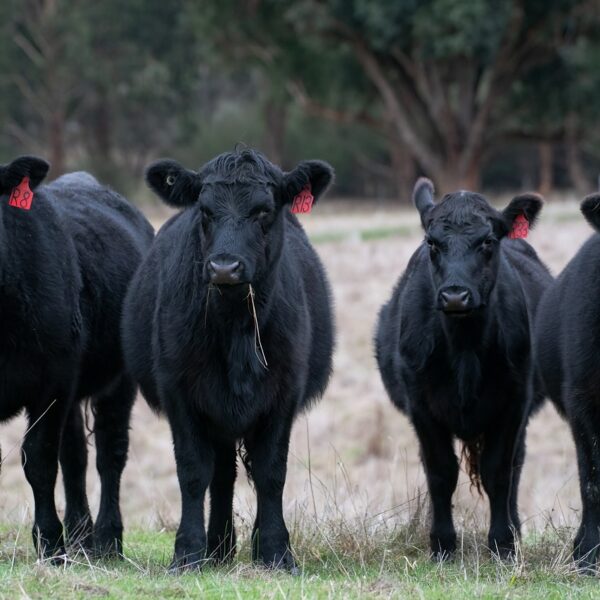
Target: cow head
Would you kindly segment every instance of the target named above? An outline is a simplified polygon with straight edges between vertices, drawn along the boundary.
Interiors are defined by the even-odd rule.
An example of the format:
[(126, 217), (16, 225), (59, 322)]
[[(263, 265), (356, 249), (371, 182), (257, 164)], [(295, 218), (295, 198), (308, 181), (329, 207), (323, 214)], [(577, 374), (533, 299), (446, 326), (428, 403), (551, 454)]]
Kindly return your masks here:
[(481, 194), (465, 191), (448, 194), (439, 202), (435, 204), (433, 184), (428, 179), (422, 178), (416, 182), (413, 194), (413, 200), (420, 214), (428, 250), (436, 305), (446, 316), (465, 317), (486, 306), (491, 292), (496, 282), (501, 249), (501, 240), (509, 234), (517, 218), (525, 217), (530, 226), (534, 224), (544, 202), (537, 194), (525, 194), (515, 197), (503, 211), (496, 211)]
[(197, 172), (186, 169), (173, 160), (160, 160), (148, 168), (146, 177), (150, 187), (167, 203), (176, 207), (189, 207), (194, 212), (196, 228), (200, 238), (204, 260), (204, 277), (206, 282), (224, 287), (252, 283), (265, 276), (280, 254), (283, 241), (285, 214), (295, 197), (309, 184), (315, 202), (323, 195), (333, 179), (333, 169), (326, 163), (315, 160), (303, 161), (290, 172), (284, 172), (258, 152), (248, 149), (221, 154), (207, 163)]

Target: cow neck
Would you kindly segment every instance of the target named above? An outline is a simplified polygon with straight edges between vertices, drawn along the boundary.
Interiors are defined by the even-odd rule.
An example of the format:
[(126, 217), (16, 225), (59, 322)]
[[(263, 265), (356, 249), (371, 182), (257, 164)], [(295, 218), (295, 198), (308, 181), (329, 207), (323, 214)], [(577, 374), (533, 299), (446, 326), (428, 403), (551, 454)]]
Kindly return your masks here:
[(489, 320), (486, 307), (476, 314), (463, 318), (453, 318), (440, 313), (439, 316), (444, 335), (451, 349), (457, 351), (470, 350), (476, 350), (483, 344), (483, 339), (489, 328)]
[(207, 292), (202, 318), (206, 324), (207, 337), (206, 341), (213, 349), (215, 357), (219, 356), (226, 364), (226, 375), (231, 392), (238, 397), (247, 399), (253, 396), (256, 382), (264, 378), (268, 371), (268, 362), (272, 356), (271, 349), (266, 344), (267, 325), (271, 311), (274, 295), (274, 278), (271, 274), (268, 280), (257, 282), (253, 285), (254, 296), (252, 304), (249, 285), (242, 285), (235, 289), (221, 292), (214, 290)]
[(456, 380), (461, 424), (465, 427), (469, 421), (469, 416), (478, 400), (481, 381), (482, 361), (481, 350), (485, 343), (489, 329), (489, 318), (486, 308), (477, 314), (463, 319), (453, 319), (441, 314), (442, 326), (451, 359), (451, 368)]

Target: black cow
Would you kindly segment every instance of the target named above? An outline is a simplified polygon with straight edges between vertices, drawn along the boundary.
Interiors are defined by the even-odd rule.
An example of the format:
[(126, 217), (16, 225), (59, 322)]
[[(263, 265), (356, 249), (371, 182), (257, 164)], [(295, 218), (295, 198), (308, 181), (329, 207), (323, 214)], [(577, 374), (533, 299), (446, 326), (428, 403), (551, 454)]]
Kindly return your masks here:
[(394, 404), (409, 417), (419, 439), (433, 510), (433, 519), (430, 537), (434, 558), (448, 558), (456, 548), (456, 535), (452, 519), (451, 499), (457, 483), (459, 464), (452, 445), (455, 437), (463, 441), (468, 456), (470, 480), (479, 487), (480, 480), (490, 500), (491, 522), (488, 541), (490, 549), (502, 556), (511, 554), (520, 527), (517, 503), (517, 490), (525, 449), (525, 428), (529, 415), (542, 398), (535, 385), (531, 339), (532, 317), (543, 291), (552, 279), (532, 248), (523, 239), (507, 239), (514, 225), (533, 225), (543, 203), (537, 195), (518, 195), (501, 213), (491, 207), (482, 195), (463, 191), (446, 195), (438, 204), (434, 203), (432, 182), (420, 178), (415, 187), (413, 199), (421, 217), (426, 238), (411, 258), (406, 270), (380, 314), (375, 342), (378, 364), (385, 387)]
[[(217, 156), (195, 173), (170, 160), (161, 160), (147, 170), (147, 183), (169, 205), (185, 208), (162, 227), (150, 252), (135, 276), (126, 299), (123, 323), (125, 357), (151, 407), (166, 412), (172, 432), (182, 503), (182, 516), (176, 539), (172, 569), (200, 566), (206, 556), (222, 561), (235, 553), (232, 501), (236, 469), (236, 443), (243, 442), (245, 463), (257, 491), (257, 513), (253, 534), (253, 558), (271, 566), (295, 569), (282, 512), (282, 501), (290, 433), (295, 416), (324, 392), (332, 367), (333, 329), (328, 283), (320, 261), (290, 207), (291, 202), (306, 204), (310, 192), (316, 201), (333, 180), (332, 167), (320, 161), (305, 161), (286, 174), (253, 149), (245, 149)], [(210, 520), (206, 536), (202, 506), (209, 485), (211, 501)]]
[[(592, 567), (597, 559), (600, 542), (600, 370), (600, 306), (598, 300), (600, 296), (600, 235), (596, 232), (582, 247), (543, 296), (536, 319), (535, 332), (538, 365), (546, 391), (562, 415), (568, 419), (576, 446), (583, 511), (581, 523), (574, 544), (574, 557), (584, 569)], [(600, 231), (600, 193), (585, 199), (580, 207), (584, 215), (595, 231)]]
[(85, 490), (87, 447), (79, 399), (91, 397), (94, 414), (98, 469), (102, 485), (101, 505), (93, 534), (96, 548), (103, 553), (121, 552), (122, 524), (119, 506), (120, 477), (126, 461), (130, 412), (135, 394), (134, 381), (125, 373), (119, 337), (120, 313), (127, 286), (154, 234), (146, 219), (122, 197), (102, 186), (88, 173), (67, 174), (48, 185), (37, 187), (47, 174), (49, 165), (39, 158), (23, 156), (0, 168), (0, 327), (1, 334), (0, 366), (0, 420), (6, 421), (25, 409), (29, 424), (22, 447), (23, 467), (34, 496), (35, 506), (34, 541), (41, 557), (64, 553), (63, 527), (56, 512), (54, 493), (59, 457), (63, 474), (66, 497), (65, 527), (70, 540), (90, 548), (92, 540), (92, 523)]

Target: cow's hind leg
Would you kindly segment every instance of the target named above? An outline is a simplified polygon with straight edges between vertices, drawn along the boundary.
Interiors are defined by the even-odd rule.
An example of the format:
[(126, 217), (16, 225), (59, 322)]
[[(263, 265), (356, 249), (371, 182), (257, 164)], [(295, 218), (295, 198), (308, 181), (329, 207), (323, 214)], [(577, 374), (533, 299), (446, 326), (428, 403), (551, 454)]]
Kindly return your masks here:
[(99, 510), (94, 530), (94, 544), (96, 553), (105, 556), (118, 556), (122, 554), (122, 542), (123, 528), (120, 507), (120, 482), (127, 458), (129, 443), (129, 427), (132, 407), (135, 399), (136, 388), (134, 383), (128, 376), (122, 375), (112, 386), (93, 398), (94, 427), (97, 455), (96, 463), (101, 482), (101, 497)]
[(452, 497), (457, 484), (459, 470), (458, 461), (453, 446), (453, 437), (449, 431), (427, 416), (413, 415), (413, 422), (420, 444), (421, 456), (426, 473), (428, 487), (432, 505), (432, 522), (430, 534), (430, 542), (433, 558), (437, 560), (447, 560), (452, 556), (456, 548), (456, 534), (452, 517)]
[(58, 398), (50, 404), (43, 402), (28, 408), (28, 427), (22, 446), (22, 463), (26, 478), (32, 489), (35, 506), (33, 537), (38, 554), (44, 558), (64, 554), (63, 527), (59, 519), (56, 509), (54, 493), (58, 469), (59, 448), (61, 431), (64, 425), (65, 401)]
[(210, 486), (210, 514), (207, 541), (207, 555), (218, 562), (223, 562), (231, 559), (235, 556), (236, 537), (233, 519), (233, 495), (236, 476), (236, 452), (234, 443), (215, 443), (215, 464), (213, 477)]
[(92, 533), (93, 525), (86, 492), (87, 444), (80, 404), (74, 401), (67, 416), (61, 442), (60, 455), (60, 462), (63, 478), (66, 501), (66, 507), (64, 525), (68, 544), (75, 547), (80, 547), (87, 551), (92, 547)]
[(584, 405), (580, 398), (577, 403), (573, 401), (567, 403), (567, 409), (569, 413), (569, 420), (577, 452), (582, 509), (582, 516), (581, 523), (574, 541), (574, 559), (582, 570), (592, 569), (597, 561), (600, 544), (600, 410), (596, 405)]
[(525, 435), (525, 430), (517, 443), (514, 455), (512, 479), (509, 500), (509, 512), (512, 525), (515, 532), (520, 532), (521, 526), (520, 517), (518, 511), (518, 496), (520, 480), (525, 459), (526, 452)]

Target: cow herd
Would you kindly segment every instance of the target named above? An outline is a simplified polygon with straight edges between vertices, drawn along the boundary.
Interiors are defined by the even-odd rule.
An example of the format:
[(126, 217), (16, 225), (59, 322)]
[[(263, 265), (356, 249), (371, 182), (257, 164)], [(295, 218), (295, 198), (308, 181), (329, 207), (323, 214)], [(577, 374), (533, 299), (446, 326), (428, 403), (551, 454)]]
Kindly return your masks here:
[[(45, 160), (25, 155), (0, 168), (0, 318), (2, 337), (0, 380), (0, 419), (5, 421), (24, 410), (29, 421), (22, 448), (23, 467), (35, 501), (33, 536), (38, 555), (54, 561), (77, 548), (98, 556), (121, 555), (123, 527), (119, 506), (120, 481), (128, 453), (130, 415), (138, 387), (151, 408), (167, 417), (171, 430), (181, 496), (181, 515), (171, 568), (177, 571), (231, 559), (237, 550), (232, 501), (239, 453), (256, 490), (257, 506), (252, 538), (252, 558), (266, 566), (296, 570), (282, 508), (289, 442), (294, 419), (323, 394), (331, 374), (334, 333), (331, 296), (325, 270), (294, 213), (308, 212), (332, 184), (333, 170), (325, 161), (303, 161), (287, 173), (252, 149), (238, 149), (212, 159), (197, 172), (165, 159), (147, 168), (147, 184), (165, 203), (180, 209), (156, 234), (144, 216), (127, 201), (86, 173), (71, 173), (42, 186), (49, 167)], [(543, 201), (535, 194), (518, 195), (500, 212), (477, 193), (458, 191), (435, 201), (432, 182), (420, 178), (412, 196), (426, 234), (379, 314), (374, 346), (381, 377), (392, 402), (408, 417), (417, 435), (432, 504), (431, 553), (437, 559), (451, 558), (457, 546), (451, 505), (460, 467), (453, 441), (461, 440), (471, 483), (486, 492), (490, 505), (489, 550), (503, 558), (513, 555), (519, 533), (518, 494), (528, 420), (548, 396), (570, 424), (577, 451), (583, 510), (573, 556), (582, 568), (593, 568), (600, 543), (600, 373), (600, 235), (594, 235), (555, 280), (524, 238), (538, 217)], [(94, 523), (86, 496), (87, 442), (81, 403), (91, 400), (101, 493), (99, 513)], [(600, 231), (600, 194), (585, 199), (581, 212), (594, 228)], [(59, 518), (53, 496), (60, 463), (66, 498), (64, 525)], [(211, 499), (207, 526), (203, 508), (207, 490)]]

